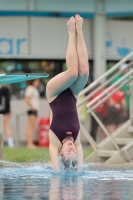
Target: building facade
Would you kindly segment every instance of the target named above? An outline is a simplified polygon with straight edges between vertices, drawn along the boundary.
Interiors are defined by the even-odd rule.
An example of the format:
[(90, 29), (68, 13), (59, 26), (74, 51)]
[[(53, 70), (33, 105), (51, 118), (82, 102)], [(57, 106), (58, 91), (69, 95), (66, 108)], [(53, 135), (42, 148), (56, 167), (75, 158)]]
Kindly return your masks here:
[[(66, 1), (56, 0), (56, 4), (54, 0), (12, 0), (0, 0), (0, 25), (1, 29), (0, 34), (0, 69), (1, 69), (7, 72), (36, 72), (45, 71), (50, 74), (49, 78), (51, 78), (60, 72), (66, 69), (65, 61), (65, 57), (67, 46), (68, 37), (66, 23), (70, 16), (79, 13), (84, 19), (83, 31), (88, 51), (90, 66), (90, 82), (98, 77), (114, 64), (133, 50), (133, 22), (128, 20), (123, 20), (123, 17), (133, 17), (133, 4), (132, 0), (81, 0)], [(14, 94), (25, 87), (24, 82), (16, 85), (14, 84), (13, 88)], [(47, 78), (44, 82), (45, 85), (48, 80)]]

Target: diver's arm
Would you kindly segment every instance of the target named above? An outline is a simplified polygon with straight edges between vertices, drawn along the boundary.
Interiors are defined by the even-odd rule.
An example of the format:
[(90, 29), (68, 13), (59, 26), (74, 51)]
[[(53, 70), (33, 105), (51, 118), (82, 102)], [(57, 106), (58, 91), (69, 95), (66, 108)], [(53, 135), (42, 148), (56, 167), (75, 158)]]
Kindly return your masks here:
[(76, 146), (78, 155), (78, 164), (79, 168), (82, 167), (83, 161), (83, 152), (81, 142), (80, 144)]
[(81, 136), (80, 131), (78, 135), (78, 136), (75, 142), (75, 145), (77, 150), (78, 156), (78, 164), (79, 168), (82, 167), (83, 161), (83, 152), (81, 143), (80, 138), (80, 134)]
[(50, 142), (49, 147), (50, 156), (53, 168), (57, 171), (61, 170), (60, 169), (59, 158), (59, 150), (57, 142), (55, 137), (53, 133), (50, 131), (49, 134), (49, 138)]
[(59, 159), (58, 156), (59, 158), (59, 153), (57, 148), (53, 146), (54, 145), (50, 143), (49, 148), (50, 156), (53, 168), (57, 171), (61, 170), (60, 169)]

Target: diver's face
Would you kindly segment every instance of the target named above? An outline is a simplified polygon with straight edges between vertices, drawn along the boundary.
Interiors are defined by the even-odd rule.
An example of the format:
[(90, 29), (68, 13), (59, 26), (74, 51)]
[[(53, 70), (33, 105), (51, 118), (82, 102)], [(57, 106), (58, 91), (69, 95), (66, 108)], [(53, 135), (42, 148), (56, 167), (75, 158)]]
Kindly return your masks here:
[(77, 158), (77, 152), (76, 148), (74, 144), (71, 140), (68, 140), (63, 144), (62, 149), (61, 151), (63, 155), (66, 159), (74, 158)]

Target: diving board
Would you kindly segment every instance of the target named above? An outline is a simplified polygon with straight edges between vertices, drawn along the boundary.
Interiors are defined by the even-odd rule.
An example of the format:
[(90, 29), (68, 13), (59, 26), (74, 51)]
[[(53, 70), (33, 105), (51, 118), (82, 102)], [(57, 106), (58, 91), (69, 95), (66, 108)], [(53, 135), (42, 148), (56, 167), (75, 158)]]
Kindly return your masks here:
[(12, 73), (8, 74), (4, 73), (2, 74), (0, 74), (0, 84), (8, 84), (20, 82), (31, 80), (38, 79), (46, 78), (50, 76), (49, 75), (45, 73), (26, 73), (22, 74)]

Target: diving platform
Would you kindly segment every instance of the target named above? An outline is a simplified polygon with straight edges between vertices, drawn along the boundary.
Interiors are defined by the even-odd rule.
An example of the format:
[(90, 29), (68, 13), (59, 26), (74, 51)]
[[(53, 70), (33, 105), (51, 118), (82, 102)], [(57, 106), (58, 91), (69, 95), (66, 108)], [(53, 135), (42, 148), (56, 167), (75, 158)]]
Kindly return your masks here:
[(49, 75), (45, 73), (35, 73), (37, 74), (33, 73), (28, 73), (22, 74), (16, 73), (12, 73), (8, 74), (5, 73), (1, 74), (0, 75), (0, 84), (10, 84), (20, 82), (31, 80), (38, 79), (47, 78)]

